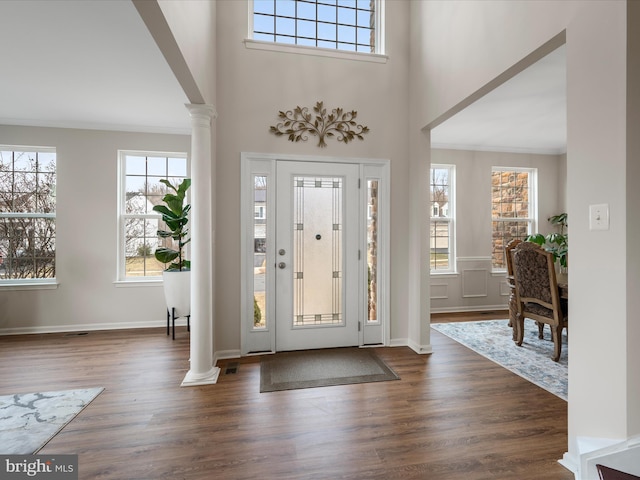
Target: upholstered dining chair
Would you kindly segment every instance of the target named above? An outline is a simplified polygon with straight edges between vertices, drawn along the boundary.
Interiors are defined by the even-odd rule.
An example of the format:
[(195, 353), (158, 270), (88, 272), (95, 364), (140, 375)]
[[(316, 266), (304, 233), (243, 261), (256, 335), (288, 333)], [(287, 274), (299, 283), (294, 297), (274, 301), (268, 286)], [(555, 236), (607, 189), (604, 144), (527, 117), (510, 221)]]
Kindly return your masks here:
[(516, 318), (516, 345), (521, 346), (523, 341), (524, 333), (524, 319), (529, 318), (541, 323), (550, 325), (554, 344), (554, 352), (552, 359), (557, 362), (560, 357), (562, 345), (562, 330), (568, 327), (568, 314), (566, 302), (561, 300), (557, 284), (553, 255), (532, 242), (521, 242), (512, 251), (513, 270), (516, 288), (516, 300), (518, 311)]
[[(516, 330), (515, 319), (518, 311), (515, 290), (515, 281), (513, 271), (512, 250), (523, 241), (518, 239), (512, 239), (505, 248), (505, 259), (507, 267), (507, 278), (511, 290), (509, 302), (509, 310), (510, 316), (508, 325), (513, 328), (513, 339), (516, 340)], [(543, 340), (544, 336), (543, 334), (544, 323), (536, 322), (538, 329), (538, 338)]]

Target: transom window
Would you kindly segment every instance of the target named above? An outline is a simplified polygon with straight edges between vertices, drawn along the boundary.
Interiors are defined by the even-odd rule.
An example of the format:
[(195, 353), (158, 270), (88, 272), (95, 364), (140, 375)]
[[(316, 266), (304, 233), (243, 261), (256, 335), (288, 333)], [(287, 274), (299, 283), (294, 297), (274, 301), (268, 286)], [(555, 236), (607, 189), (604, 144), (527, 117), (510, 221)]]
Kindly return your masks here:
[(25, 283), (55, 278), (56, 228), (56, 152), (54, 148), (5, 146), (0, 146), (0, 284), (20, 282)]
[(153, 211), (153, 206), (161, 204), (167, 188), (160, 180), (165, 178), (177, 187), (188, 174), (188, 163), (186, 153), (120, 152), (119, 237), (119, 258), (118, 279), (123, 280), (139, 280), (145, 277), (160, 277), (166, 266), (155, 259), (154, 252), (158, 246), (176, 247), (170, 245), (172, 238), (160, 238), (157, 234), (158, 229), (166, 229), (159, 213)]
[(381, 0), (253, 0), (253, 40), (306, 46), (355, 52), (381, 53), (376, 37), (379, 21), (377, 11)]
[(442, 273), (455, 271), (454, 253), (454, 201), (454, 179), (455, 167), (451, 165), (442, 165), (432, 164), (430, 171), (430, 247), (430, 268), (432, 272)]
[(507, 167), (492, 167), (491, 182), (492, 240), (492, 268), (499, 270), (506, 270), (505, 248), (510, 241), (514, 239), (525, 240), (529, 234), (535, 230), (536, 214), (536, 169), (531, 169)]

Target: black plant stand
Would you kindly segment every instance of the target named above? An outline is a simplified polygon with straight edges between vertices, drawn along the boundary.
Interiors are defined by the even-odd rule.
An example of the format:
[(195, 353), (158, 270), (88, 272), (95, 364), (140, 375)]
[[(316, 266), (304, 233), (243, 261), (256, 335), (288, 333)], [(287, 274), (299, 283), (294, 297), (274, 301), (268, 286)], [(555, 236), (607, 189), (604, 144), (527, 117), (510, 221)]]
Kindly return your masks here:
[[(172, 307), (170, 312), (168, 308), (167, 311), (167, 335), (169, 335), (170, 331), (169, 326), (170, 328), (170, 322), (171, 320), (172, 330), (172, 339), (175, 340), (175, 322), (176, 318), (180, 318), (175, 316), (175, 307)], [(187, 323), (187, 331), (190, 332), (190, 315), (186, 315)]]

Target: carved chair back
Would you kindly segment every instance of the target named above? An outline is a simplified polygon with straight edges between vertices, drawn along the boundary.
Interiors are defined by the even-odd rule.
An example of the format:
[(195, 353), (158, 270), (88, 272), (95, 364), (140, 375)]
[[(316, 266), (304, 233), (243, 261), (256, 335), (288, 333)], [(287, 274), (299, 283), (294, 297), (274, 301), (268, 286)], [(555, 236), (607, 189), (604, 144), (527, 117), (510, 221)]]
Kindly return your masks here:
[(540, 319), (546, 323), (556, 326), (563, 324), (565, 315), (561, 305), (554, 265), (553, 254), (546, 251), (536, 244), (529, 242), (521, 242), (512, 251), (513, 270), (516, 287), (516, 297), (520, 313), (536, 320)]

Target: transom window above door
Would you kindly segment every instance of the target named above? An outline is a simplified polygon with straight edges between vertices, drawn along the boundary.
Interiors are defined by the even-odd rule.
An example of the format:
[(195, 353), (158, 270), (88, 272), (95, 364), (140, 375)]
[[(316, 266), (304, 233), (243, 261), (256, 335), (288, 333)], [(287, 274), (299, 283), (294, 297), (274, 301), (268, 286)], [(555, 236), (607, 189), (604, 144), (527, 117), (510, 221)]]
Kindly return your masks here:
[(253, 0), (250, 33), (253, 40), (278, 44), (312, 47), (342, 51), (375, 54), (383, 54), (381, 30), (381, 10), (383, 0)]

